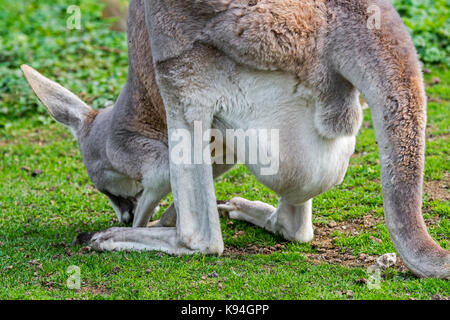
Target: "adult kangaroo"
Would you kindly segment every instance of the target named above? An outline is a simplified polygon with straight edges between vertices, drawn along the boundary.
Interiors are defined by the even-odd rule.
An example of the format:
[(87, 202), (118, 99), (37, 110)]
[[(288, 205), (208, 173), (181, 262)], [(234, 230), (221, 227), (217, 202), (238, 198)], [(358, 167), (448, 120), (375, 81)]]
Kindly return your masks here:
[[(195, 138), (196, 128), (217, 130), (225, 134), (227, 129), (247, 130), (261, 128), (279, 131), (279, 167), (275, 174), (262, 174), (263, 163), (246, 164), (257, 179), (280, 196), (278, 209), (257, 201), (236, 198), (218, 206), (220, 211), (232, 218), (248, 221), (293, 241), (306, 242), (313, 238), (312, 215), (312, 198), (341, 182), (345, 174), (361, 122), (360, 91), (370, 106), (379, 150), (385, 218), (395, 248), (404, 262), (416, 276), (450, 278), (450, 254), (435, 243), (428, 233), (421, 213), (426, 117), (426, 101), (421, 70), (412, 41), (398, 14), (388, 0), (151, 0), (131, 0), (128, 23), (130, 68), (128, 81), (113, 108), (94, 112), (77, 98), (28, 67), (23, 68), (32, 87), (53, 116), (70, 127), (79, 141), (88, 172), (97, 187), (109, 196), (120, 218), (130, 221), (134, 212), (134, 228), (115, 228), (83, 236), (97, 250), (159, 250), (171, 253), (191, 253), (222, 254), (223, 244), (213, 182), (214, 177), (226, 171), (231, 166), (205, 161), (181, 162), (173, 160), (174, 151), (180, 149), (180, 130)], [(159, 200), (170, 191), (170, 185), (175, 203), (152, 228), (144, 228)], [(187, 154), (194, 157), (199, 141), (181, 144)], [(369, 25), (373, 7), (380, 11), (380, 25)], [(234, 156), (236, 150), (225, 141), (226, 154)], [(209, 146), (209, 139), (199, 140), (202, 147)]]

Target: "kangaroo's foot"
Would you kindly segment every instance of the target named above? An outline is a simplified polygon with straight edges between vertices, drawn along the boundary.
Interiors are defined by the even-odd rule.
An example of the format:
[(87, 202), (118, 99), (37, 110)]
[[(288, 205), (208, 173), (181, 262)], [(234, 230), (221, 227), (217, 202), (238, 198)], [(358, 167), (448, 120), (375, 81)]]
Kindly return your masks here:
[(83, 236), (79, 235), (76, 239), (84, 241), (84, 244), (90, 245), (94, 250), (101, 251), (160, 251), (172, 254), (188, 254), (197, 251), (202, 251), (200, 247), (199, 250), (194, 250), (180, 244), (177, 240), (177, 232), (176, 228), (111, 228), (104, 231), (94, 233)]
[(260, 201), (251, 201), (241, 198), (234, 198), (229, 201), (218, 206), (219, 212), (221, 215), (229, 218), (248, 222), (274, 233), (282, 235), (286, 240), (301, 242), (308, 242), (312, 240), (313, 236), (311, 200), (299, 205), (292, 205), (281, 199), (278, 208), (273, 207)]

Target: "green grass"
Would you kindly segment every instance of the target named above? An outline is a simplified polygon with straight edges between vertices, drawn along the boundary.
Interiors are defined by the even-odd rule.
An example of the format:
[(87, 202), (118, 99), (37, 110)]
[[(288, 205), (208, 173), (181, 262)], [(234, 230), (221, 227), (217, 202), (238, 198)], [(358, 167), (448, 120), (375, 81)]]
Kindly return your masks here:
[[(429, 299), (436, 294), (450, 296), (450, 281), (416, 278), (411, 273), (392, 268), (383, 273), (380, 289), (371, 289), (360, 281), (369, 277), (365, 266), (348, 267), (337, 263), (313, 263), (306, 255), (319, 252), (320, 245), (286, 243), (280, 238), (243, 222), (221, 220), (225, 246), (241, 253), (220, 257), (202, 256), (171, 256), (159, 253), (92, 252), (70, 243), (79, 231), (99, 231), (118, 224), (106, 197), (96, 191), (86, 174), (76, 142), (68, 131), (45, 114), (23, 79), (17, 66), (28, 61), (75, 92), (79, 92), (96, 107), (116, 97), (126, 77), (126, 41), (124, 35), (108, 31), (105, 22), (99, 20), (99, 7), (94, 0), (83, 1), (82, 11), (84, 22), (82, 31), (66, 31), (65, 26), (65, 10), (67, 1), (41, 1), (30, 4), (0, 0), (4, 10), (0, 10), (0, 100), (0, 169), (0, 299), (309, 299), (349, 299), (351, 290), (353, 299)], [(331, 221), (351, 225), (360, 218), (371, 217), (377, 221), (370, 227), (358, 227), (358, 234), (350, 234), (338, 228), (330, 234), (335, 250), (356, 258), (361, 253), (377, 256), (394, 250), (384, 223), (377, 151), (370, 115), (366, 109), (363, 127), (358, 135), (356, 150), (343, 183), (313, 200), (315, 229), (321, 230)], [(432, 72), (425, 77), (428, 84), (434, 76), (442, 81), (426, 90), (431, 99), (428, 105), (428, 134), (425, 177), (427, 183), (441, 182), (448, 187), (450, 169), (448, 131), (450, 124), (450, 74), (445, 64), (426, 65)], [(256, 181), (245, 168), (239, 165), (216, 182), (216, 198), (224, 200), (236, 196), (277, 205), (276, 195)], [(423, 203), (424, 213), (432, 237), (448, 250), (450, 246), (450, 203), (432, 194), (425, 194)], [(67, 268), (74, 265), (81, 269), (81, 290), (67, 289)], [(284, 249), (270, 254), (250, 254), (245, 250), (250, 245), (266, 248), (283, 243)], [(160, 214), (172, 200), (168, 196), (161, 204)], [(115, 53), (98, 49), (102, 47), (118, 49), (124, 53)], [(30, 172), (39, 168), (43, 173), (33, 177)], [(6, 35), (6, 25), (12, 34)], [(215, 271), (219, 277), (209, 277)], [(10, 39), (21, 34), (15, 42)]]

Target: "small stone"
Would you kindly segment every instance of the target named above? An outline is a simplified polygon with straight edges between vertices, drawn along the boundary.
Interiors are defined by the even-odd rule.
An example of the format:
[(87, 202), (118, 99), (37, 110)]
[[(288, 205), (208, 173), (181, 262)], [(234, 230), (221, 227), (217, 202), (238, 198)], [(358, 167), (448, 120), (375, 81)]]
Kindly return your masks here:
[(220, 276), (219, 275), (218, 273), (214, 271), (214, 272), (211, 273), (208, 277), (212, 278), (216, 278)]
[(104, 107), (106, 108), (110, 107), (114, 105), (114, 102), (110, 100), (107, 100), (105, 103)]
[(386, 269), (390, 267), (395, 265), (397, 260), (396, 253), (388, 253), (381, 256), (377, 259), (375, 264), (381, 268), (382, 269)]
[(329, 222), (328, 225), (329, 227), (333, 228), (337, 226), (337, 223), (333, 220)]
[(434, 300), (447, 300), (449, 299), (442, 296), (440, 294), (436, 294), (434, 295), (433, 295), (431, 299)]
[(243, 231), (236, 231), (238, 232), (234, 233), (233, 238), (237, 238), (245, 235), (246, 233)]

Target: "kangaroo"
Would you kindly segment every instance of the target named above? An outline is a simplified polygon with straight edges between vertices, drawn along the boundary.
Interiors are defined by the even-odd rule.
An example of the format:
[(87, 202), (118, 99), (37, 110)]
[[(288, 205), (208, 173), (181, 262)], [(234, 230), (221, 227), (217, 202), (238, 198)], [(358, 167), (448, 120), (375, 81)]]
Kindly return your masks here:
[[(396, 250), (408, 268), (419, 277), (450, 278), (450, 255), (429, 236), (421, 212), (426, 120), (426, 99), (420, 65), (410, 36), (389, 0), (236, 0), (154, 1), (132, 0), (129, 7), (128, 33), (129, 39), (129, 77), (114, 107), (94, 111), (68, 91), (25, 65), (23, 70), (32, 88), (54, 118), (70, 128), (79, 142), (87, 172), (97, 188), (108, 196), (120, 220), (133, 223), (133, 228), (114, 228), (77, 237), (99, 250), (158, 250), (174, 254), (187, 253), (221, 254), (224, 247), (220, 227), (219, 212), (228, 217), (249, 222), (292, 241), (307, 242), (313, 239), (312, 199), (342, 181), (355, 145), (355, 138), (361, 123), (362, 112), (358, 97), (361, 92), (370, 107), (379, 150), (382, 188), (386, 224)], [(200, 124), (203, 130), (215, 130), (264, 128), (279, 130), (279, 169), (275, 174), (261, 175), (261, 163), (246, 165), (259, 181), (277, 193), (280, 198), (278, 208), (257, 201), (235, 198), (217, 206), (213, 180), (232, 166), (206, 161), (192, 164), (173, 161), (173, 151), (179, 147), (179, 129), (195, 136), (195, 126)], [(175, 201), (151, 228), (146, 227), (159, 200), (171, 190)], [(381, 24), (376, 28), (367, 27), (373, 5), (380, 9)], [(226, 154), (235, 155), (234, 148), (225, 143)], [(185, 144), (190, 154), (195, 154), (195, 145)]]

